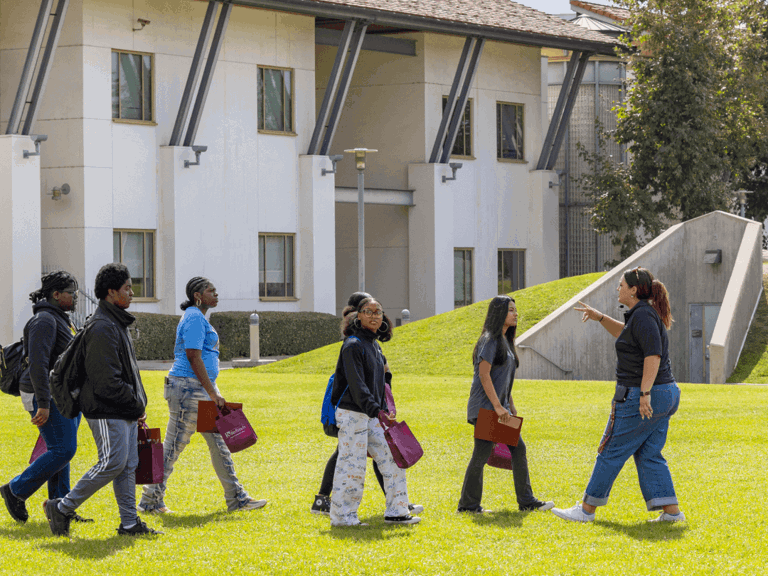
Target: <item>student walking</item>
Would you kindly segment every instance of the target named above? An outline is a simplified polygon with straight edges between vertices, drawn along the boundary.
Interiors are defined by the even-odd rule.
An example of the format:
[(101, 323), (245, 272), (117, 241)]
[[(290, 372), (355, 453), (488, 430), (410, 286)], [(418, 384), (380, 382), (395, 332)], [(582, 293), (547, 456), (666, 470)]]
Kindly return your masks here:
[(595, 320), (615, 338), (617, 386), (608, 423), (598, 449), (597, 459), (582, 502), (567, 509), (552, 509), (555, 515), (566, 520), (584, 522), (594, 521), (596, 507), (607, 504), (612, 485), (629, 457), (634, 456), (640, 486), (648, 511), (661, 511), (660, 515), (651, 521), (675, 522), (685, 520), (684, 514), (680, 511), (668, 465), (661, 452), (665, 445), (671, 416), (676, 413), (680, 400), (680, 391), (673, 376), (669, 359), (667, 331), (673, 322), (668, 294), (664, 285), (648, 269), (637, 267), (623, 273), (618, 289), (618, 302), (629, 308), (624, 314), (624, 324), (581, 302), (575, 310), (583, 313), (581, 321)]
[[(164, 501), (168, 481), (176, 462), (196, 431), (198, 415), (198, 401), (211, 399), (220, 407), (225, 407), (225, 401), (216, 384), (219, 368), (219, 339), (216, 331), (204, 315), (218, 304), (217, 288), (206, 278), (194, 276), (186, 285), (187, 300), (180, 306), (184, 313), (177, 327), (174, 353), (175, 361), (166, 379), (164, 395), (168, 402), (169, 417), (164, 444), (164, 478), (160, 484), (145, 485), (138, 511), (156, 514), (171, 513)], [(267, 504), (267, 500), (257, 500), (250, 497), (237, 478), (231, 454), (220, 434), (216, 433), (201, 433), (208, 446), (213, 468), (224, 490), (225, 501), (229, 512), (259, 509)]]
[(53, 535), (68, 535), (71, 521), (75, 515), (77, 508), (107, 484), (112, 483), (121, 521), (117, 531), (119, 535), (161, 534), (145, 524), (137, 515), (135, 493), (135, 470), (138, 464), (137, 435), (139, 421), (145, 421), (147, 398), (140, 376), (132, 340), (128, 328), (136, 319), (127, 311), (133, 298), (130, 274), (124, 264), (112, 263), (102, 267), (95, 278), (95, 294), (99, 301), (98, 307), (86, 326), (84, 337), (85, 360), (84, 364), (86, 377), (79, 397), (80, 407), (92, 431), (98, 454), (98, 461), (78, 482), (72, 490), (61, 498), (47, 499), (43, 506)]
[[(41, 288), (30, 294), (34, 315), (27, 323), (24, 329), (24, 339), (29, 368), (20, 378), (19, 387), (22, 404), (31, 416), (31, 424), (37, 427), (48, 449), (22, 472), (0, 488), (7, 510), (14, 520), (23, 523), (29, 519), (25, 503), (43, 484), (48, 483), (48, 499), (61, 498), (70, 491), (70, 462), (77, 450), (77, 432), (82, 415), (72, 419), (66, 418), (60, 413), (50, 393), (49, 374), (59, 356), (73, 338), (76, 330), (67, 313), (75, 310), (77, 301), (77, 280), (66, 271), (58, 271), (43, 275)], [(93, 522), (75, 514), (73, 520), (83, 522)]]
[[(467, 407), (467, 420), (472, 426), (476, 424), (480, 408), (494, 410), (503, 424), (509, 422), (517, 413), (511, 393), (516, 368), (520, 364), (514, 347), (518, 313), (514, 299), (505, 295), (499, 295), (490, 301), (482, 332), (473, 351), (474, 374)], [(457, 512), (480, 513), (492, 512), (481, 506), (484, 468), (493, 450), (494, 442), (475, 438), (473, 452), (466, 471)], [(530, 481), (525, 444), (521, 435), (516, 446), (508, 446), (512, 456), (512, 468), (517, 504), (521, 511), (546, 511), (554, 506), (554, 502), (538, 500), (533, 494)]]

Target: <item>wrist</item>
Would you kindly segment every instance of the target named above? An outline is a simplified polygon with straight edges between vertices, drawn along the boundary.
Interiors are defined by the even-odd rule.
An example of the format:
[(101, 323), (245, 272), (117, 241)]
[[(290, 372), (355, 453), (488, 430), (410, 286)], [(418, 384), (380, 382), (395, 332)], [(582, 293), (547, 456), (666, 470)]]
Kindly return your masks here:
[(598, 322), (601, 323), (602, 323), (603, 320), (605, 316), (601, 312), (601, 317)]
[(644, 397), (648, 397), (651, 395), (651, 391), (650, 389), (646, 391), (641, 390), (641, 395), (640, 393), (641, 398)]

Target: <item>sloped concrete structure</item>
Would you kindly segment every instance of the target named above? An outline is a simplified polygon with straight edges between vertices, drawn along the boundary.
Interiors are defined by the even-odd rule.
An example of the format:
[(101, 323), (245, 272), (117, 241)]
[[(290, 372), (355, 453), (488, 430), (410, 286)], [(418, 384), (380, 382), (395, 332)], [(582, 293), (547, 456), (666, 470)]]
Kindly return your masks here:
[(577, 295), (519, 338), (517, 343), (521, 364), (517, 377), (541, 379), (612, 380), (615, 376), (614, 339), (595, 322), (581, 323), (581, 314), (573, 310), (580, 300), (619, 320), (624, 320), (617, 299), (617, 288), (623, 271), (639, 266), (647, 268), (667, 286), (675, 322), (669, 333), (672, 369), (677, 381), (724, 383), (734, 369), (762, 292), (762, 224), (722, 212), (714, 212), (693, 220), (675, 225)]

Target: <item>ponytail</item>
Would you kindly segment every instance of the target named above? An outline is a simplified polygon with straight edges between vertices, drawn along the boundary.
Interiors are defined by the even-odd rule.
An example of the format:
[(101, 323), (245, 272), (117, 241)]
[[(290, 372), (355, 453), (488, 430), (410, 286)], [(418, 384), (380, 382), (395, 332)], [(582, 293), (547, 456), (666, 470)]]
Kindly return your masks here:
[(186, 286), (185, 292), (187, 299), (186, 301), (180, 304), (180, 309), (184, 312), (187, 308), (198, 305), (193, 294), (197, 293), (201, 293), (210, 285), (210, 281), (204, 277), (194, 277), (189, 280)]
[(671, 313), (671, 309), (667, 291), (665, 285), (660, 281), (655, 278), (652, 282), (651, 291), (651, 298), (653, 307), (659, 315), (666, 328), (669, 330), (674, 320)]
[(54, 292), (58, 291), (61, 292), (72, 286), (78, 290), (78, 285), (77, 281), (73, 275), (65, 271), (60, 270), (44, 275), (41, 282), (42, 287), (30, 293), (29, 299), (34, 303), (51, 298)]

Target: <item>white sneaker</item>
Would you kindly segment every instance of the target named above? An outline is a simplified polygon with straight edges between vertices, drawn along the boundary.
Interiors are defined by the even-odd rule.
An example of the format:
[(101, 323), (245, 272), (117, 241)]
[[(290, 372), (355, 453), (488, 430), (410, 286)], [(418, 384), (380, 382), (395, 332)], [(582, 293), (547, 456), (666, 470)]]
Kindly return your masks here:
[(685, 521), (685, 515), (681, 510), (678, 514), (674, 515), (663, 512), (656, 518), (649, 520), (649, 522), (676, 522)]
[(262, 508), (267, 505), (267, 500), (258, 500), (252, 499), (247, 503), (234, 511), (245, 511), (258, 509)]
[(409, 510), (409, 514), (412, 514), (417, 515), (423, 513), (424, 509), (425, 508), (421, 505), (417, 504), (409, 504), (408, 507)]
[(172, 514), (172, 510), (164, 506), (159, 508), (147, 509), (140, 505), (137, 505), (137, 511), (141, 513), (151, 514), (156, 515), (168, 514)]
[(595, 513), (589, 514), (584, 511), (580, 503), (577, 502), (573, 507), (566, 509), (552, 508), (552, 513), (557, 516), (565, 520), (580, 522), (592, 522), (595, 518)]
[(408, 525), (420, 523), (421, 519), (419, 516), (406, 515), (397, 517), (391, 516), (385, 516), (384, 520), (386, 524), (391, 524)]

